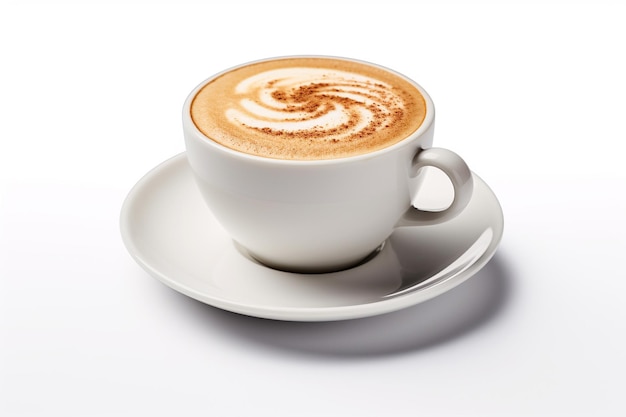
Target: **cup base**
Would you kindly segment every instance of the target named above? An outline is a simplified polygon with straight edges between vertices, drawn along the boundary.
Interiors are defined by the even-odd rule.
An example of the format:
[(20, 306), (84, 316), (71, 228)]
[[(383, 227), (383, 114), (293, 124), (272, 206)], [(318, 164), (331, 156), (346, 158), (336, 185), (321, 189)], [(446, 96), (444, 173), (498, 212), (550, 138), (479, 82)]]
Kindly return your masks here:
[(303, 266), (280, 264), (266, 260), (256, 255), (237, 242), (233, 241), (237, 250), (244, 256), (268, 268), (284, 272), (310, 275), (321, 274), (326, 274), (344, 271), (358, 267), (369, 262), (377, 256), (383, 249), (387, 241), (383, 242), (375, 249), (366, 256), (356, 261), (337, 265), (325, 266)]

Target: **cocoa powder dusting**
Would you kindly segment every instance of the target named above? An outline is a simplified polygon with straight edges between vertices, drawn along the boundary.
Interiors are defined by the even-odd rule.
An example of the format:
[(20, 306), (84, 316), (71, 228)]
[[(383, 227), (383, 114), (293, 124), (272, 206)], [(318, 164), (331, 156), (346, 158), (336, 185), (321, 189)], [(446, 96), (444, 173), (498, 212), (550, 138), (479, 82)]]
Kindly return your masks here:
[[(362, 96), (374, 101), (370, 105), (343, 95), (334, 94), (347, 91), (327, 83), (313, 83), (304, 85), (290, 91), (276, 90), (270, 95), (276, 100), (283, 103), (290, 103), (283, 110), (289, 113), (308, 113), (307, 117), (289, 119), (290, 121), (301, 122), (324, 114), (336, 109), (335, 103), (341, 105), (347, 113), (348, 121), (339, 126), (327, 128), (318, 125), (312, 128), (293, 131), (274, 129), (267, 127), (247, 127), (271, 136), (284, 136), (301, 138), (311, 142), (315, 139), (322, 139), (331, 136), (331, 143), (338, 143), (337, 135), (343, 135), (342, 140), (348, 142), (357, 139), (361, 140), (375, 134), (383, 125), (386, 129), (398, 122), (402, 118), (404, 113), (398, 102), (385, 91), (385, 85), (378, 83), (366, 83), (372, 85), (378, 90), (371, 94), (360, 92)], [(361, 115), (358, 108), (365, 107), (372, 116), (370, 122), (357, 132), (346, 134), (361, 122)], [(277, 79), (266, 84), (270, 86), (275, 86)], [(353, 87), (348, 81), (342, 87)]]

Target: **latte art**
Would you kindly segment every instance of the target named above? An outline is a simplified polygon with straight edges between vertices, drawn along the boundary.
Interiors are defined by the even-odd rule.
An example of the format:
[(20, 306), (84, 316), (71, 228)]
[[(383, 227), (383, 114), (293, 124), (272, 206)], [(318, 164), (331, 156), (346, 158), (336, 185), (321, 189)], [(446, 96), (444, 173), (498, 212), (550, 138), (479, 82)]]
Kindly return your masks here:
[(197, 127), (209, 138), (229, 148), (256, 155), (284, 159), (326, 159), (350, 156), (378, 150), (404, 139), (419, 127), (425, 116), (424, 99), (414, 85), (399, 76), (376, 67), (356, 62), (324, 58), (290, 58), (251, 64), (223, 74), (210, 82), (199, 91), (191, 106), (192, 117)]
[(232, 123), (260, 131), (268, 135), (307, 138), (311, 140), (349, 141), (369, 135), (378, 130), (388, 127), (401, 119), (404, 111), (403, 99), (394, 93), (392, 87), (373, 79), (342, 71), (331, 71), (315, 68), (292, 68), (268, 71), (245, 80), (237, 85), (235, 92), (243, 96), (238, 107), (226, 109), (226, 117)]

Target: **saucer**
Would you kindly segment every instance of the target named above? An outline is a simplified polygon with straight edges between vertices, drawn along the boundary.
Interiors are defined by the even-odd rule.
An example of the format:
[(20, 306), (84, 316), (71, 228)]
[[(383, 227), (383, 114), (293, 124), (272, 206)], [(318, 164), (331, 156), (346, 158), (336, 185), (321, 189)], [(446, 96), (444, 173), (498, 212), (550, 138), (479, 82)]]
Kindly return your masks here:
[[(468, 279), (483, 267), (495, 252), (503, 234), (503, 214), (497, 199), (484, 181), (474, 174), (474, 193), (466, 209), (454, 219), (439, 225), (397, 228), (370, 260), (348, 270), (325, 274), (299, 274), (275, 270), (258, 263), (232, 241), (207, 208), (194, 182), (185, 154), (182, 153), (164, 162), (145, 175), (132, 189), (123, 204), (120, 221), (122, 238), (131, 256), (151, 275), (181, 293), (215, 307), (237, 313), (263, 318), (293, 321), (327, 321), (359, 318), (391, 312), (420, 303), (448, 291)], [(444, 186), (436, 186), (428, 176), (422, 188), (432, 202), (449, 190)]]

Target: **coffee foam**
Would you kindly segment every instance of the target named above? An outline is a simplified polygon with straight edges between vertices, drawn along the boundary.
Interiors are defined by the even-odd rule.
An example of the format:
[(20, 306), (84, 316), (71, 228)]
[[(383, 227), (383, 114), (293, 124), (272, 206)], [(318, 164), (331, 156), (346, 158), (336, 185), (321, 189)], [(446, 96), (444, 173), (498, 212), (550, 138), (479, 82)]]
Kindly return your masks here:
[(330, 159), (368, 153), (391, 145), (407, 137), (419, 127), (424, 120), (426, 109), (424, 98), (415, 86), (403, 78), (388, 71), (362, 63), (330, 58), (288, 58), (255, 63), (232, 70), (212, 80), (199, 91), (191, 104), (191, 116), (198, 129), (211, 139), (225, 146), (243, 152), (277, 159)]

